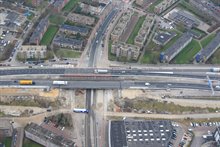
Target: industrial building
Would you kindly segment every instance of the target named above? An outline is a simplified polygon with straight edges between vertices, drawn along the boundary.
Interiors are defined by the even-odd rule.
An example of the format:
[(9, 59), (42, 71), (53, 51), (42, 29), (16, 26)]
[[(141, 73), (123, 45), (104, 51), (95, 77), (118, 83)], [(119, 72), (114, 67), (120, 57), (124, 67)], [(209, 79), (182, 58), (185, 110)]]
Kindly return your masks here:
[(180, 10), (178, 11), (172, 12), (171, 15), (170, 13), (168, 18), (172, 20), (177, 24), (182, 23), (180, 24), (184, 24), (184, 26), (190, 28), (199, 26), (200, 22), (192, 15), (185, 12), (181, 10), (180, 12)]
[(31, 123), (27, 125), (25, 129), (25, 136), (30, 139), (44, 146), (49, 147), (75, 147), (75, 143), (71, 140), (66, 138), (64, 138), (64, 136), (59, 135), (45, 128), (34, 123)]
[(116, 55), (118, 57), (127, 57), (128, 61), (130, 59), (137, 60), (140, 54), (140, 47), (134, 45), (123, 43), (125, 42), (116, 42), (112, 44), (111, 53)]
[(185, 33), (170, 47), (164, 52), (161, 53), (160, 58), (160, 62), (165, 62), (169, 63), (179, 52), (191, 42), (192, 38), (193, 38), (191, 33), (187, 32)]
[(169, 142), (170, 141), (173, 129), (171, 122), (172, 121), (164, 120), (132, 120), (124, 119), (126, 120), (118, 121), (110, 121), (109, 124), (109, 147), (167, 147)]
[(133, 14), (134, 13), (133, 10), (129, 9), (124, 13), (123, 13), (121, 17), (118, 21), (111, 34), (111, 40), (116, 41), (120, 40), (119, 39), (119, 38), (123, 32), (126, 28), (127, 25), (131, 18), (131, 17)]
[(220, 49), (220, 33), (219, 31), (216, 35), (216, 37), (204, 48), (196, 55), (196, 61), (199, 62), (206, 62), (214, 53), (219, 47)]
[(42, 19), (32, 34), (29, 40), (29, 42), (30, 44), (39, 45), (41, 40), (49, 25), (49, 22), (47, 18), (43, 19)]
[(144, 44), (146, 40), (148, 35), (149, 35), (155, 20), (154, 17), (156, 16), (152, 14), (148, 14), (145, 19), (144, 24), (143, 22), (142, 26), (139, 31), (137, 36), (135, 37), (134, 44), (140, 47), (142, 47)]

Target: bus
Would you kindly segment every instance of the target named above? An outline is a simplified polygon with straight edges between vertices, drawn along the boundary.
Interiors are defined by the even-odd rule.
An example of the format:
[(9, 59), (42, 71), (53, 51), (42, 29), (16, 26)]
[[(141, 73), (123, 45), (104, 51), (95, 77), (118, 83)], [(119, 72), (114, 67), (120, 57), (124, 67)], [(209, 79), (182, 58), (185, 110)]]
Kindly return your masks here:
[(89, 113), (89, 110), (87, 109), (74, 108), (73, 111), (73, 112), (80, 113)]
[(31, 80), (19, 80), (19, 84), (22, 85), (31, 85), (36, 84)]

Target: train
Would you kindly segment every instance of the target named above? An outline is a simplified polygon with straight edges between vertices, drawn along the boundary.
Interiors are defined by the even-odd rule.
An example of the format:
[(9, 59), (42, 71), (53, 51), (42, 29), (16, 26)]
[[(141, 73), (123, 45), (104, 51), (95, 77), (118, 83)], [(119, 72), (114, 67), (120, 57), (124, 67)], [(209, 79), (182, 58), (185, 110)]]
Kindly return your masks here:
[(32, 81), (34, 80), (19, 80), (19, 84), (22, 85), (34, 85), (36, 83)]

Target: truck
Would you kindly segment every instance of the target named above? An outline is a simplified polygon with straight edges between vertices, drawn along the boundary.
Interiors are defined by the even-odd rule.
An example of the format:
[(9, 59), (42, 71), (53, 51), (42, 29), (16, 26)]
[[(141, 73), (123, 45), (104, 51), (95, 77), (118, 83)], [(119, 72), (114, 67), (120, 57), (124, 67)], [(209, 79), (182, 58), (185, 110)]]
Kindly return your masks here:
[(146, 82), (145, 85), (145, 86), (149, 86), (151, 84)]
[(97, 73), (102, 73), (103, 74), (108, 73), (108, 70), (106, 69), (95, 69), (94, 72)]
[(220, 68), (211, 68), (210, 71), (213, 72), (220, 72)]
[(89, 113), (89, 110), (87, 109), (75, 108), (74, 107), (73, 112), (80, 113)]
[(69, 83), (66, 81), (53, 81), (53, 85), (67, 85)]
[(31, 80), (19, 80), (19, 84), (22, 85), (33, 85), (35, 83)]

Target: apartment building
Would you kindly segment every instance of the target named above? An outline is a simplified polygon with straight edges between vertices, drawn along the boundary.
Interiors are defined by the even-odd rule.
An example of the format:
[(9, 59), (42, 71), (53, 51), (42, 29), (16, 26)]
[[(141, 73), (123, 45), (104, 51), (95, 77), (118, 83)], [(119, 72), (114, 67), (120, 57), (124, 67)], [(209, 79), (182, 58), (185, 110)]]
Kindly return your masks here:
[(156, 14), (160, 14), (161, 13), (171, 6), (176, 2), (179, 0), (163, 0), (162, 2), (155, 6), (154, 11)]
[(206, 62), (216, 51), (216, 50), (220, 48), (220, 32), (218, 32), (215, 38), (204, 48), (196, 55), (196, 61), (199, 62)]
[(30, 44), (39, 45), (41, 40), (49, 25), (49, 23), (48, 19), (44, 18), (46, 19), (42, 19), (32, 34), (29, 40), (29, 42)]
[(80, 14), (74, 13), (70, 13), (68, 16), (68, 20), (72, 22), (75, 22), (81, 24), (89, 25), (93, 25), (95, 22), (95, 18)]
[(116, 55), (118, 57), (127, 57), (128, 60), (133, 59), (133, 60), (137, 60), (140, 54), (140, 47), (134, 45), (123, 43), (125, 42), (116, 42), (112, 44), (111, 53)]
[(59, 30), (62, 32), (64, 32), (70, 34), (77, 34), (78, 33), (84, 36), (85, 36), (89, 33), (89, 29), (85, 27), (83, 27), (73, 26), (64, 24), (62, 25), (61, 26)]
[(153, 25), (155, 21), (155, 15), (151, 14), (148, 14), (145, 19), (144, 24), (143, 22), (142, 26), (139, 31), (137, 36), (135, 38), (134, 44), (140, 47), (142, 47), (144, 44), (146, 40), (148, 35), (149, 35)]
[(82, 50), (83, 40), (80, 40), (68, 38), (60, 36), (58, 37), (56, 37), (53, 41), (53, 45), (54, 45), (66, 48), (76, 49), (80, 50), (81, 48)]
[(18, 55), (19, 53), (22, 57), (29, 58), (33, 58), (42, 59), (46, 58), (47, 46), (43, 46), (31, 45), (24, 45), (19, 49), (18, 50)]
[(53, 12), (57, 13), (60, 12), (69, 1), (70, 0), (55, 0), (51, 5), (51, 7), (53, 11)]
[(32, 0), (32, 5), (36, 7), (40, 5), (43, 0)]
[(164, 52), (161, 53), (160, 60), (161, 62), (165, 62), (169, 63), (178, 53), (179, 55), (179, 52), (191, 42), (192, 38), (193, 38), (191, 33), (187, 32), (183, 34), (173, 45)]
[(93, 14), (98, 15), (102, 12), (103, 8), (100, 6), (98, 2), (92, 1), (90, 2), (82, 2), (80, 3), (80, 7), (81, 7), (83, 12), (89, 13)]
[(111, 40), (116, 41), (120, 40), (119, 39), (119, 38), (123, 32), (126, 28), (127, 25), (131, 18), (131, 17), (133, 14), (134, 13), (133, 10), (129, 9), (124, 13), (123, 13), (121, 17), (118, 21), (111, 34)]
[(45, 128), (34, 123), (31, 123), (27, 125), (25, 129), (25, 136), (30, 139), (44, 146), (49, 147), (76, 147), (75, 143), (71, 140), (62, 135), (60, 135)]
[(135, 0), (135, 3), (140, 6), (142, 6), (144, 2), (144, 0)]

